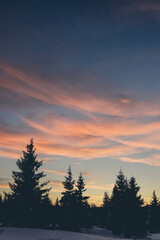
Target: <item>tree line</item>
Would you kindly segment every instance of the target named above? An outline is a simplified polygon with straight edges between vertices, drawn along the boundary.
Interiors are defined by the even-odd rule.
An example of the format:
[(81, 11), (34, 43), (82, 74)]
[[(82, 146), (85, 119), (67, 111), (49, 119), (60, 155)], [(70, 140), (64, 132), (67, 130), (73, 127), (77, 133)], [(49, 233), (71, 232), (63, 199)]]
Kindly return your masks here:
[(42, 182), (42, 179), (46, 176), (43, 171), (39, 173), (39, 169), (42, 165), (42, 161), (38, 161), (33, 142), (33, 138), (26, 147), (26, 151), (23, 151), (23, 155), (16, 163), (19, 171), (12, 171), (13, 183), (9, 183), (10, 191), (9, 193), (4, 192), (4, 196), (0, 195), (0, 223), (4, 226), (29, 227), (51, 229), (62, 229), (79, 231), (83, 228), (90, 228), (95, 225), (111, 230), (113, 234), (120, 235), (126, 237), (144, 237), (150, 232), (160, 232), (160, 202), (154, 190), (150, 204), (145, 205), (141, 195), (139, 194), (140, 188), (137, 183), (135, 177), (132, 176), (128, 181), (121, 169), (119, 172), (111, 195), (110, 197), (106, 191), (104, 194), (103, 202), (102, 206), (90, 205), (88, 202), (89, 196), (85, 196), (86, 186), (82, 173), (80, 173), (77, 183), (73, 178), (71, 167), (69, 166), (67, 174), (63, 183), (64, 188), (60, 201), (57, 197), (55, 204), (53, 204), (49, 197), (49, 193), (51, 189), (46, 187), (49, 182)]

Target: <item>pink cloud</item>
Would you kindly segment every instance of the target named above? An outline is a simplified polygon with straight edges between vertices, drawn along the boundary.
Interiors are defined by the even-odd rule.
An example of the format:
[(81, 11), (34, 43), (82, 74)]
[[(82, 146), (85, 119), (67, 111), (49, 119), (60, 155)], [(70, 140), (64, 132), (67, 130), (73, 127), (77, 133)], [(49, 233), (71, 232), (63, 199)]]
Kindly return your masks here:
[(10, 189), (9, 185), (7, 184), (0, 184), (0, 188), (9, 189)]
[(142, 158), (137, 158), (125, 157), (121, 157), (117, 158), (125, 162), (128, 162), (141, 163), (153, 166), (160, 166), (160, 154), (159, 156), (155, 156), (154, 154), (150, 157)]
[[(0, 131), (1, 136), (0, 143), (0, 150), (1, 156), (12, 158), (18, 158), (21, 154), (20, 150), (24, 149), (25, 145), (33, 135), (39, 154), (46, 154), (46, 158), (53, 155), (70, 157), (83, 160), (101, 157), (106, 157), (118, 158), (123, 160), (132, 154), (138, 153), (147, 149), (153, 149), (160, 150), (159, 143), (159, 134), (155, 142), (155, 131), (158, 135), (160, 131), (160, 121), (153, 120), (147, 123), (142, 122), (142, 117), (146, 116), (148, 117), (160, 115), (160, 111), (159, 104), (154, 104), (153, 102), (139, 101), (131, 97), (121, 97), (101, 96), (92, 92), (83, 91), (61, 81), (61, 84), (56, 84), (40, 77), (29, 73), (26, 73), (7, 64), (0, 62), (0, 68), (4, 73), (4, 81), (0, 81), (0, 86), (20, 94), (24, 94), (28, 98), (34, 98), (43, 102), (53, 105), (57, 104), (67, 108), (73, 109), (81, 114), (83, 113), (84, 118), (78, 118), (74, 119), (53, 113), (47, 114), (43, 116), (43, 112), (38, 116), (31, 117), (21, 116), (19, 120), (28, 128), (26, 133), (18, 126), (13, 132), (13, 126), (4, 126)], [(149, 164), (154, 164), (155, 159), (147, 162)]]
[(42, 171), (49, 173), (53, 173), (54, 174), (63, 176), (67, 174), (64, 172), (59, 171), (55, 170), (46, 169), (42, 169)]
[(160, 111), (159, 107), (153, 103), (144, 101), (138, 101), (134, 99), (128, 98), (114, 98), (99, 96), (86, 91), (86, 92), (78, 90), (74, 87), (70, 85), (65, 83), (61, 80), (60, 81), (61, 84), (55, 84), (55, 80), (51, 83), (46, 78), (45, 80), (39, 77), (32, 74), (27, 74), (18, 69), (15, 68), (5, 63), (0, 62), (0, 69), (6, 74), (0, 83), (1, 87), (11, 90), (24, 95), (30, 98), (36, 99), (44, 102), (50, 104), (56, 104), (75, 109), (78, 111), (84, 111), (96, 113), (101, 113), (110, 115), (127, 117), (132, 116), (144, 116), (148, 115), (153, 116), (160, 115)]
[(51, 181), (50, 184), (56, 186), (62, 187), (63, 189), (63, 183), (59, 181)]

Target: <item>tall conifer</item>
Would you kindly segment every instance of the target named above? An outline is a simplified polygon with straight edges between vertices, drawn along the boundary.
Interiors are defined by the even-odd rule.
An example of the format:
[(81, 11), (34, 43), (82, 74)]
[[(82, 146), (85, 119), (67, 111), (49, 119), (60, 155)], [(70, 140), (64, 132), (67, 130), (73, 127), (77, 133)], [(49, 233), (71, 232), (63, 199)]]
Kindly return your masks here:
[(114, 234), (119, 234), (123, 233), (124, 226), (125, 222), (126, 206), (127, 198), (128, 183), (122, 171), (123, 170), (120, 170), (118, 175), (117, 176), (116, 182), (113, 189), (111, 199), (111, 229)]
[(153, 192), (152, 198), (150, 203), (149, 214), (149, 225), (150, 231), (154, 233), (155, 232), (159, 232), (160, 230), (160, 203), (158, 198), (155, 192), (155, 189)]
[(14, 201), (14, 207), (16, 211), (15, 219), (17, 216), (18, 223), (15, 223), (26, 226), (30, 225), (42, 203), (45, 198), (48, 198), (48, 194), (50, 190), (49, 188), (44, 188), (48, 183), (49, 182), (45, 182), (40, 184), (40, 180), (45, 176), (44, 172), (38, 172), (39, 169), (42, 165), (42, 161), (38, 161), (35, 152), (33, 141), (33, 139), (31, 139), (29, 145), (28, 143), (26, 147), (27, 151), (23, 151), (23, 157), (16, 162), (17, 166), (20, 171), (12, 171), (12, 176), (14, 180), (13, 184), (9, 183), (9, 184), (11, 191), (11, 196)]
[(77, 189), (75, 190), (76, 200), (77, 203), (79, 207), (83, 207), (88, 205), (87, 201), (89, 198), (89, 196), (83, 196), (83, 194), (87, 189), (85, 187), (86, 184), (84, 183), (84, 179), (81, 172), (80, 173), (79, 178), (76, 185)]
[(72, 172), (71, 170), (71, 166), (69, 166), (67, 173), (69, 175), (65, 176), (65, 180), (66, 181), (62, 182), (64, 186), (65, 191), (60, 194), (62, 194), (62, 198), (61, 198), (60, 202), (62, 206), (67, 207), (73, 206), (75, 199), (74, 188), (75, 180), (73, 180)]

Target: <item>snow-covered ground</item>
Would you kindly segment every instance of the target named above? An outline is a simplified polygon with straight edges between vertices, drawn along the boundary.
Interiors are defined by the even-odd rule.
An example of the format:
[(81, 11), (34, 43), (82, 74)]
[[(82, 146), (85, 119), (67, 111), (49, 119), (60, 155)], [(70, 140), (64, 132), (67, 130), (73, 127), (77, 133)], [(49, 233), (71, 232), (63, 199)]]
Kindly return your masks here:
[[(0, 240), (121, 240), (127, 240), (129, 239), (118, 238), (120, 237), (115, 237), (108, 232), (103, 229), (94, 228), (93, 231), (91, 231), (87, 233), (81, 233), (65, 231), (61, 231), (57, 230), (53, 231), (49, 230), (33, 229), (16, 228), (4, 227), (5, 228), (0, 228), (4, 230), (3, 231), (0, 235)], [(160, 234), (155, 234), (153, 235), (148, 237), (148, 239), (155, 240), (160, 240)]]
[(154, 234), (150, 236), (149, 236), (151, 240), (160, 240), (160, 233), (158, 234)]

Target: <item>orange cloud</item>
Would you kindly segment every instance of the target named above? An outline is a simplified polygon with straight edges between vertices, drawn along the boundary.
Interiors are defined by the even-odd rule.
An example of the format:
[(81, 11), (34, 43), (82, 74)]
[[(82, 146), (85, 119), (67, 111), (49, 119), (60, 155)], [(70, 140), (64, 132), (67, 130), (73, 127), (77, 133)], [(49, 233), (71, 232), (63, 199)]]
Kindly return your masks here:
[[(1, 87), (5, 88), (35, 99), (51, 104), (57, 104), (75, 109), (78, 111), (86, 111), (96, 113), (101, 113), (109, 115), (129, 117), (130, 116), (134, 117), (137, 116), (147, 116), (145, 115), (155, 116), (160, 114), (159, 106), (153, 103), (133, 100), (130, 98), (112, 98), (99, 96), (91, 93), (78, 90), (74, 87), (70, 85), (65, 83), (61, 79), (59, 85), (54, 82), (49, 82), (46, 78), (45, 80), (39, 77), (32, 74), (27, 74), (18, 69), (15, 68), (5, 63), (0, 62), (0, 69), (6, 74), (0, 83)], [(8, 75), (13, 77), (8, 77)]]
[(160, 156), (156, 157), (153, 155), (149, 158), (150, 157), (144, 158), (137, 158), (125, 157), (121, 157), (117, 158), (125, 162), (128, 162), (141, 163), (153, 166), (160, 166)]
[[(160, 121), (154, 120), (153, 116), (160, 115), (160, 109), (158, 105), (151, 102), (143, 101), (138, 101), (132, 97), (122, 97), (100, 96), (91, 92), (84, 91), (76, 89), (75, 87), (60, 81), (61, 85), (54, 82), (50, 82), (32, 74), (26, 73), (7, 64), (0, 62), (0, 69), (4, 72), (4, 77), (0, 83), (0, 86), (4, 88), (26, 96), (27, 98), (34, 99), (50, 104), (51, 106), (60, 105), (68, 109), (76, 110), (79, 114), (83, 114), (83, 118), (75, 118), (62, 116), (55, 114), (47, 114), (42, 117), (43, 111), (40, 116), (36, 117), (25, 117), (28, 115), (23, 115), (18, 119), (28, 128), (25, 134), (23, 127), (18, 127), (13, 132), (13, 126), (6, 126), (0, 130), (1, 137), (0, 142), (0, 153), (2, 157), (17, 158), (20, 156), (19, 151), (24, 149), (25, 145), (33, 135), (35, 140), (38, 153), (47, 155), (46, 157), (51, 155), (64, 156), (81, 159), (88, 159), (102, 157), (112, 157), (120, 159), (124, 161), (132, 154), (154, 148), (159, 151), (160, 150), (159, 143)], [(152, 116), (152, 121), (144, 123), (141, 117)], [(158, 164), (156, 159), (153, 156), (153, 160), (148, 160), (148, 164)], [(155, 132), (157, 132), (157, 139), (155, 142)]]
[(14, 152), (14, 151), (8, 149), (2, 150), (0, 148), (0, 153), (1, 157), (10, 158), (14, 158), (14, 159), (19, 157), (19, 154)]
[(63, 187), (63, 183), (59, 181), (50, 181), (50, 185), (51, 184), (55, 186)]
[(48, 173), (52, 173), (58, 175), (62, 175), (63, 176), (67, 174), (64, 172), (59, 171), (55, 170), (43, 169), (41, 170)]
[(0, 184), (0, 188), (10, 189), (9, 185), (7, 184)]
[[(157, 143), (155, 143), (155, 136), (154, 131), (159, 129), (159, 122), (152, 123), (146, 124), (139, 124), (129, 125), (122, 123), (117, 124), (115, 123), (105, 123), (99, 124), (95, 121), (82, 121), (82, 127), (81, 125), (81, 121), (76, 122), (68, 120), (64, 118), (59, 120), (61, 121), (56, 120), (55, 125), (53, 119), (53, 132), (51, 127), (46, 125), (38, 124), (41, 126), (46, 129), (36, 133), (35, 140), (37, 149), (39, 154), (46, 154), (46, 156), (54, 155), (72, 157), (72, 158), (87, 159), (102, 157), (112, 157), (122, 159), (122, 158), (138, 152), (153, 148), (159, 150), (160, 150), (158, 140), (159, 138), (157, 134)], [(27, 143), (32, 135), (31, 133), (26, 136), (23, 134), (10, 133), (6, 133), (2, 131), (2, 135), (0, 142), (0, 146), (4, 148), (0, 151), (2, 156), (13, 158), (17, 158), (21, 156), (20, 148), (22, 151), (25, 147), (25, 143)], [(134, 140), (134, 138), (131, 140), (125, 140), (120, 136), (130, 136), (139, 131), (140, 135), (140, 140)], [(117, 144), (112, 144), (109, 140), (115, 141)], [(152, 159), (148, 164), (153, 164)], [(37, 129), (36, 122), (34, 126)], [(49, 133), (46, 136), (46, 131)], [(105, 128), (104, 125), (109, 126)], [(62, 131), (58, 131), (59, 128)], [(87, 132), (87, 135), (83, 134)], [(151, 138), (153, 133), (153, 139)], [(50, 162), (52, 159), (50, 156)]]
[(88, 172), (82, 172), (82, 175), (85, 176), (92, 176), (92, 174)]
[(132, 147), (124, 145), (116, 146), (97, 147), (80, 147), (76, 146), (76, 147), (68, 145), (62, 145), (64, 144), (57, 145), (59, 144), (49, 146), (45, 145), (41, 145), (37, 144), (37, 148), (39, 149), (39, 152), (52, 155), (61, 155), (75, 158), (88, 159), (100, 157), (108, 157), (122, 155), (126, 155), (132, 154), (136, 152), (139, 152), (139, 150), (135, 149)]
[(116, 136), (127, 135), (136, 135), (147, 134), (151, 132), (156, 130), (160, 130), (160, 121), (153, 122), (147, 123), (140, 123), (136, 120), (130, 120), (126, 121), (124, 119), (118, 122), (113, 121), (109, 121), (106, 119), (98, 117), (93, 119), (75, 120), (65, 118), (67, 117), (56, 116), (55, 113), (52, 117), (52, 115), (43, 118), (37, 122), (23, 117), (22, 119), (30, 126), (35, 129), (52, 136), (63, 137), (67, 137), (70, 141), (72, 138), (74, 143), (78, 142), (79, 143), (89, 144), (100, 143), (102, 146), (103, 138), (111, 138)]

